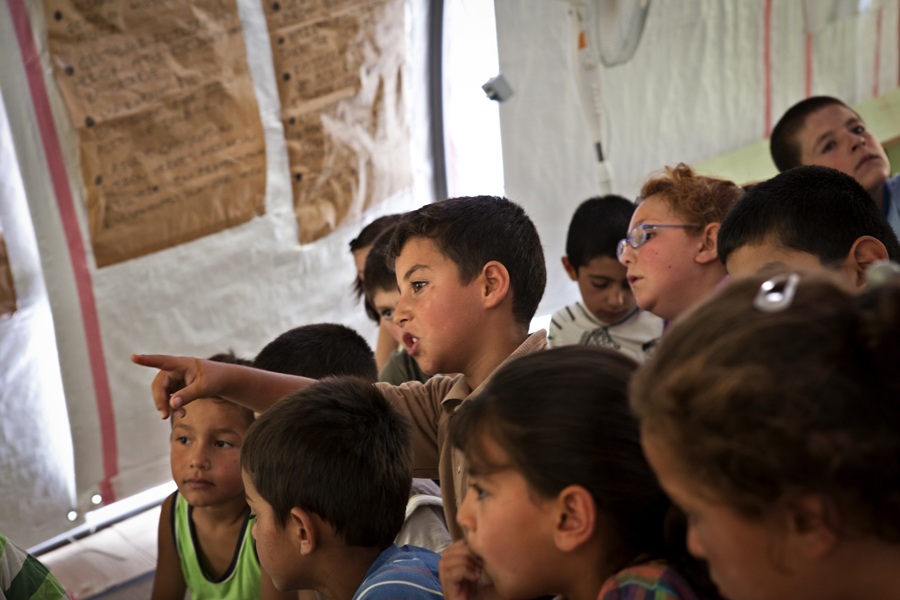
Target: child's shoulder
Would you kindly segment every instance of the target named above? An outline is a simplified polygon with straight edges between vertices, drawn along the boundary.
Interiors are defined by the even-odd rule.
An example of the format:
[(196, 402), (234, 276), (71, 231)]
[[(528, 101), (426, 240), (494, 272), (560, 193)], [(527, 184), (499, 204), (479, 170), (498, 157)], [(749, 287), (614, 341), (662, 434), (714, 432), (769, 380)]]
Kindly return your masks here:
[(701, 600), (700, 596), (695, 592), (687, 581), (677, 571), (664, 561), (652, 560), (624, 568), (615, 574), (604, 583), (599, 594), (599, 600), (633, 600), (646, 597), (651, 597), (657, 600)]
[(375, 562), (355, 595), (353, 600), (403, 600), (407, 599), (424, 600), (436, 600), (443, 597), (438, 570), (440, 555), (425, 549), (414, 546), (399, 546), (393, 545), (381, 553)]

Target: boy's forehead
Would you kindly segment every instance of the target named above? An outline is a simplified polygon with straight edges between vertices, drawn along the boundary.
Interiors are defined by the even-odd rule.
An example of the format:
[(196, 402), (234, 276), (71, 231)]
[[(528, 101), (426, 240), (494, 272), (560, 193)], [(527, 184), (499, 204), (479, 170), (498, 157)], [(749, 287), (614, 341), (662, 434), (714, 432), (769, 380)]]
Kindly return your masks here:
[(173, 413), (172, 423), (173, 428), (178, 425), (190, 425), (195, 428), (212, 429), (233, 429), (240, 434), (250, 426), (244, 409), (240, 406), (219, 398), (199, 398), (184, 407), (185, 417), (179, 417)]
[(843, 127), (849, 122), (862, 121), (858, 114), (843, 105), (837, 104), (829, 104), (807, 115), (795, 141), (804, 146), (815, 144), (822, 135)]
[(413, 267), (432, 269), (447, 261), (446, 257), (442, 254), (433, 240), (422, 237), (413, 237), (406, 242), (400, 252), (395, 262), (395, 269), (398, 279), (402, 281)]

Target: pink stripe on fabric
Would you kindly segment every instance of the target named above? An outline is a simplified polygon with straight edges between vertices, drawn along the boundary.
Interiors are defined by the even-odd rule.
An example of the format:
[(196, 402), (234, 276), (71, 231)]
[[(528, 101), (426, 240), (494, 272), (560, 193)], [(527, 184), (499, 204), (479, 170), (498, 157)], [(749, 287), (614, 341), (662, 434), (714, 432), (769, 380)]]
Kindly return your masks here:
[(44, 149), (46, 160), (63, 226), (77, 289), (96, 398), (100, 426), (103, 460), (104, 479), (100, 484), (100, 492), (105, 504), (113, 502), (115, 498), (110, 479), (118, 474), (118, 453), (115, 420), (90, 272), (66, 172), (61, 147), (53, 119), (40, 60), (30, 23), (30, 19), (23, 0), (9, 0), (8, 5), (12, 16)]
[(882, 22), (883, 8), (878, 8), (876, 15), (876, 26), (875, 47), (874, 70), (873, 97), (877, 97), (879, 93), (880, 67), (882, 28)]
[(765, 105), (764, 121), (765, 127), (765, 138), (771, 137), (772, 103), (771, 66), (771, 14), (772, 4), (771, 0), (765, 0), (764, 5), (764, 83)]
[(806, 34), (805, 61), (805, 97), (808, 98), (812, 96), (812, 62), (813, 40), (812, 34)]

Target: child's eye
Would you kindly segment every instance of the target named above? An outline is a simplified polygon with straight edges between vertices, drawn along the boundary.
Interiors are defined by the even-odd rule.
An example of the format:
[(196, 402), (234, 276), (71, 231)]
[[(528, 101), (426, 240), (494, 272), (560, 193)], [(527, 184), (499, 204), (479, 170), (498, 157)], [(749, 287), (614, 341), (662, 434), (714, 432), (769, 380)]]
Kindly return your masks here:
[(834, 141), (830, 141), (823, 147), (822, 152), (824, 153), (829, 151), (835, 147), (835, 143)]
[(418, 292), (425, 287), (426, 283), (427, 282), (418, 281), (410, 283), (414, 292)]
[(487, 495), (486, 491), (482, 487), (476, 483), (471, 483), (469, 488), (472, 488), (476, 494), (476, 499), (480, 500), (484, 499)]
[(186, 444), (190, 441), (189, 440), (186, 436), (180, 436), (175, 438), (175, 441), (182, 444)]
[(235, 445), (230, 442), (223, 440), (219, 440), (215, 442), (215, 445), (220, 448), (235, 447), (233, 446)]
[(394, 309), (386, 309), (381, 312), (381, 316), (387, 320), (391, 320), (394, 314)]
[(853, 133), (860, 134), (864, 133), (866, 128), (862, 125), (858, 125), (852, 129)]
[(594, 283), (592, 284), (595, 289), (601, 290), (605, 290), (609, 287), (609, 283), (604, 283), (600, 284), (598, 283)]

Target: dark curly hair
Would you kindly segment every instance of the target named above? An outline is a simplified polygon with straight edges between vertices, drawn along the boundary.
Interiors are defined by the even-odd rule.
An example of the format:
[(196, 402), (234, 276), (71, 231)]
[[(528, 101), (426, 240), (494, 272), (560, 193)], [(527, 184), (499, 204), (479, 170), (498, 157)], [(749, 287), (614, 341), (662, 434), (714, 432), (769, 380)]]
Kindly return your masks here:
[(900, 285), (893, 283), (856, 297), (824, 279), (801, 280), (791, 306), (777, 313), (763, 312), (753, 307), (763, 279), (753, 278), (735, 282), (673, 327), (663, 339), (654, 357), (640, 369), (632, 384), (631, 403), (645, 430), (661, 441), (691, 476), (711, 489), (736, 511), (749, 517), (766, 515), (783, 495), (797, 491), (821, 494), (835, 507), (842, 527), (832, 522), (835, 531), (870, 534), (892, 543), (900, 542), (900, 306)]

